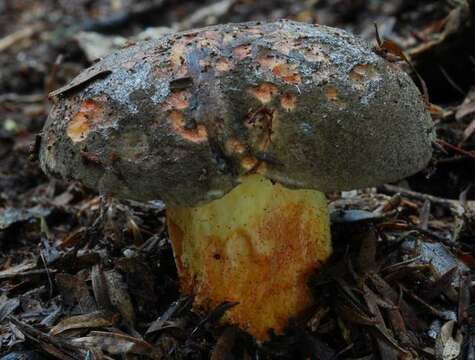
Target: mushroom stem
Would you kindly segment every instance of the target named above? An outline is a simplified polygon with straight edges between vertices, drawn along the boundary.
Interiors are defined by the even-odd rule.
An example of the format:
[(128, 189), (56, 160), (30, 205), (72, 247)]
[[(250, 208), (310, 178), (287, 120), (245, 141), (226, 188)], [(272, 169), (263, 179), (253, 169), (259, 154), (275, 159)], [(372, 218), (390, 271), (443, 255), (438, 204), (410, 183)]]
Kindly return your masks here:
[(268, 339), (268, 330), (273, 328), (276, 333), (281, 333), (291, 317), (298, 316), (311, 304), (311, 296), (307, 283), (310, 274), (331, 255), (331, 243), (326, 199), (323, 193), (313, 190), (290, 190), (259, 175), (248, 175), (243, 178), (241, 184), (223, 197), (210, 203), (192, 208), (169, 208), (167, 213), (168, 227), (183, 292), (195, 294), (195, 309), (209, 310), (225, 301), (240, 303), (225, 313), (225, 320), (237, 325), (261, 341)]

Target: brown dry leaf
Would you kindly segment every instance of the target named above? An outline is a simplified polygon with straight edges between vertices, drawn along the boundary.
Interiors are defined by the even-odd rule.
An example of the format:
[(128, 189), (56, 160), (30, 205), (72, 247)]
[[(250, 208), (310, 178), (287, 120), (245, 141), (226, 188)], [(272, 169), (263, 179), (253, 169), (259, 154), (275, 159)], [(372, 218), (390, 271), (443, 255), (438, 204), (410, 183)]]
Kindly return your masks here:
[(456, 120), (460, 120), (466, 116), (475, 113), (475, 100), (465, 99), (469, 101), (464, 101), (462, 105), (458, 108), (455, 114), (455, 116)]
[(472, 282), (470, 274), (463, 274), (459, 280), (459, 290), (458, 309), (457, 313), (459, 323), (464, 324), (468, 320), (470, 320), (469, 313), (469, 308), (472, 302), (471, 303), (472, 298), (471, 294)]
[(90, 328), (96, 328), (101, 327), (110, 326), (114, 323), (112, 314), (102, 311), (99, 311), (91, 313), (82, 315), (74, 316), (64, 319), (58, 324), (51, 329), (49, 334), (54, 336), (71, 329)]
[(237, 1), (235, 0), (221, 0), (208, 5), (204, 5), (203, 7), (199, 7), (196, 11), (191, 14), (178, 23), (178, 28), (183, 30), (184, 29), (189, 29), (203, 22), (207, 23), (206, 20), (213, 22), (219, 21), (220, 18), (228, 13), (228, 12), (233, 6)]
[(376, 330), (372, 332), (376, 337), (380, 337), (381, 339), (385, 341), (399, 351), (401, 356), (398, 358), (408, 360), (413, 358), (410, 352), (399, 346), (395, 340), (385, 332), (380, 329), (380, 328), (376, 327), (372, 329)]
[(444, 118), (448, 117), (451, 113), (452, 115), (452, 111), (445, 110), (445, 109), (440, 106), (430, 103), (428, 104), (427, 105), (427, 109), (433, 118), (438, 118), (436, 119)]
[(83, 233), (86, 231), (86, 227), (79, 227), (71, 232), (61, 240), (58, 246), (59, 248), (65, 250), (63, 249), (71, 248), (77, 245), (78, 243), (82, 238)]
[(403, 50), (397, 44), (390, 40), (385, 40), (380, 44), (380, 48), (385, 51), (407, 62), (409, 62), (409, 61)]
[(87, 337), (77, 338), (71, 341), (75, 344), (87, 347), (98, 348), (113, 355), (130, 354), (134, 354), (147, 356), (153, 359), (162, 359), (164, 355), (162, 350), (153, 346), (147, 342), (127, 335), (116, 333), (93, 331)]
[(461, 261), (469, 268), (472, 270), (475, 270), (475, 259), (471, 254), (467, 252), (463, 252), (459, 250), (459, 251), (457, 254), (457, 258)]
[(160, 295), (157, 291), (156, 271), (149, 264), (145, 256), (135, 254), (130, 256), (118, 259), (113, 263), (116, 270), (120, 271), (126, 281), (128, 287), (128, 291), (134, 300), (134, 303), (137, 317), (143, 316), (144, 314), (152, 316), (158, 315), (158, 310), (155, 305), (160, 302)]
[(9, 348), (12, 348), (14, 345), (25, 342), (25, 337), (23, 333), (11, 322), (10, 321), (8, 326), (10, 331), (8, 344), (5, 345)]
[(123, 280), (121, 275), (117, 271), (113, 270), (109, 270), (104, 273), (105, 278), (107, 285), (108, 293), (110, 302), (119, 312), (128, 326), (134, 328), (135, 320), (135, 313), (131, 298), (128, 291), (127, 286)]
[(15, 45), (17, 45), (22, 42), (32, 37), (39, 32), (44, 28), (44, 24), (40, 23), (36, 23), (31, 25), (27, 27), (23, 27), (19, 30), (12, 33), (0, 39), (0, 52), (4, 51)]
[(6, 279), (16, 275), (19, 274), (29, 271), (36, 268), (36, 260), (32, 259), (23, 262), (17, 265), (12, 266), (7, 268), (7, 269), (0, 271), (0, 279)]
[(112, 306), (109, 299), (107, 284), (105, 278), (104, 273), (100, 265), (96, 265), (92, 267), (90, 275), (92, 284), (93, 293), (99, 309), (104, 310), (113, 310)]
[(457, 7), (450, 11), (450, 12), (443, 21), (444, 27), (442, 32), (433, 35), (432, 39), (408, 50), (408, 54), (413, 58), (432, 50), (436, 47), (441, 46), (452, 35), (462, 30), (465, 24), (469, 23), (470, 17), (470, 6), (467, 1), (459, 1)]
[(336, 279), (339, 286), (338, 296), (336, 298), (335, 305), (338, 310), (338, 314), (344, 319), (350, 322), (362, 325), (374, 325), (378, 322), (374, 315), (368, 310), (364, 304), (362, 304), (353, 292), (352, 288), (350, 288), (343, 279)]
[(394, 321), (398, 324), (397, 328), (403, 330), (406, 324), (412, 329), (418, 331), (423, 331), (428, 327), (417, 315), (413, 308), (408, 305), (404, 299), (400, 299), (399, 295), (384, 279), (377, 274), (372, 274), (369, 278), (372, 284), (376, 290), (386, 302), (399, 305), (398, 309), (390, 310), (393, 315), (397, 314), (397, 320), (395, 317)]
[(133, 243), (134, 245), (139, 246), (143, 244), (144, 242), (140, 228), (135, 221), (132, 216), (128, 215), (126, 216), (127, 220), (127, 227), (129, 231), (130, 231), (134, 240)]
[(353, 306), (346, 304), (342, 304), (338, 303), (336, 307), (338, 311), (342, 318), (349, 322), (361, 325), (367, 325), (369, 326), (377, 324), (377, 320), (369, 317), (361, 311)]
[(422, 89), (423, 98), (426, 104), (426, 107), (430, 110), (432, 107), (429, 100), (428, 88), (425, 82), (402, 48), (394, 42), (390, 40), (384, 40), (384, 41), (380, 38), (377, 25), (375, 24), (376, 33), (376, 37), (378, 45), (376, 51), (389, 61), (393, 61), (402, 60), (409, 66), (415, 75), (418, 79)]
[[(386, 326), (382, 315), (379, 309), (378, 305), (377, 296), (365, 285), (363, 285), (363, 289), (364, 293), (363, 296), (369, 309), (374, 316), (377, 321), (375, 326), (380, 328), (381, 331), (388, 333), (389, 331)], [(394, 350), (394, 347), (387, 344), (387, 342), (375, 336), (375, 339), (377, 343), (381, 357), (381, 358), (389, 360), (397, 360), (399, 352)]]
[[(431, 301), (435, 299), (443, 293), (447, 294), (454, 291), (452, 286), (455, 276), (458, 272), (459, 268), (455, 266), (450, 270), (445, 273), (436, 280), (428, 283), (424, 288), (420, 290), (420, 296), (426, 300)], [(451, 295), (453, 296), (449, 296), (449, 298), (453, 299), (455, 294)]]
[(93, 312), (97, 310), (97, 306), (93, 298), (89, 293), (89, 289), (85, 282), (81, 279), (79, 277), (64, 273), (60, 273), (55, 276), (55, 280), (59, 291), (62, 295), (66, 304), (73, 306), (77, 304), (81, 313), (88, 313)]
[(39, 345), (43, 350), (57, 359), (66, 360), (70, 360), (83, 359), (85, 355), (84, 349), (80, 346), (76, 346), (65, 340), (57, 338), (39, 331), (32, 326), (21, 322), (13, 317), (9, 317), (10, 321), (31, 341)]
[(455, 111), (455, 119), (458, 121), (464, 120), (464, 118), (468, 115), (475, 115), (475, 87), (472, 86), (472, 87), (465, 96), (465, 97), (463, 101), (458, 107)]
[[(462, 143), (466, 142), (475, 132), (475, 119), (473, 119), (469, 125), (465, 128), (463, 135)], [(473, 110), (475, 113), (475, 102), (471, 105), (473, 105)]]
[(183, 296), (171, 304), (169, 308), (152, 323), (146, 331), (146, 335), (160, 330), (164, 328), (165, 326), (174, 315), (179, 312), (185, 308), (188, 308), (191, 304), (192, 300), (192, 296)]
[(103, 78), (110, 74), (112, 70), (91, 67), (80, 74), (69, 83), (66, 85), (52, 92), (47, 95), (51, 98), (65, 93), (78, 88), (78, 87), (83, 86), (99, 78)]

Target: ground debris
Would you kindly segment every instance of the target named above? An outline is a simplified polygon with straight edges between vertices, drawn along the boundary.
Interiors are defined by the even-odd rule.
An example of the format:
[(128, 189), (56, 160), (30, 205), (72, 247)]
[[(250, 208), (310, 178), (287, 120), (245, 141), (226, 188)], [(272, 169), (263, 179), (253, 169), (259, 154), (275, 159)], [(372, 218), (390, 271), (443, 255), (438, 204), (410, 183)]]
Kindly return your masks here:
[[(472, 294), (475, 265), (475, 75), (475, 48), (473, 40), (473, 5), (468, 1), (314, 1), (166, 1), (160, 0), (71, 2), (46, 0), (0, 3), (0, 239), (0, 360), (149, 358), (156, 359), (378, 359), (475, 359), (475, 313)], [(232, 22), (271, 20), (285, 18), (346, 28), (374, 43), (374, 22), (383, 38), (390, 40), (406, 55), (426, 83), (437, 137), (432, 163), (427, 169), (396, 184), (387, 184), (377, 188), (328, 194), (331, 209), (334, 256), (328, 265), (309, 285), (315, 299), (314, 307), (291, 323), (283, 336), (272, 335), (269, 343), (257, 344), (243, 332), (221, 323), (218, 319), (234, 303), (228, 303), (207, 314), (192, 308), (192, 297), (180, 296), (177, 273), (165, 226), (165, 205), (159, 200), (145, 204), (129, 201), (111, 200), (78, 185), (47, 179), (41, 172), (37, 162), (28, 160), (30, 149), (48, 116), (47, 92), (52, 90), (52, 99), (73, 93), (92, 81), (111, 76), (108, 69), (88, 73), (66, 87), (60, 88), (98, 57), (134, 42), (190, 27)], [(193, 85), (186, 76), (170, 84), (172, 91), (182, 91)]]
[(51, 213), (51, 209), (44, 208), (40, 207), (35, 207), (33, 208), (25, 209), (9, 208), (3, 209), (0, 215), (0, 231), (5, 230), (14, 225), (19, 225), (22, 223), (37, 220), (43, 217), (47, 216)]
[(10, 317), (9, 320), (31, 341), (38, 344), (45, 352), (59, 359), (66, 360), (73, 360), (85, 355), (85, 351), (82, 347), (77, 347), (64, 340), (55, 338), (49, 335), (45, 334), (31, 326), (21, 322), (14, 317)]
[(86, 328), (94, 328), (112, 326), (114, 322), (112, 314), (108, 314), (102, 311), (99, 311), (91, 313), (82, 315), (73, 316), (62, 320), (50, 330), (49, 334), (55, 336), (66, 331), (71, 329)]
[(94, 348), (98, 348), (103, 351), (113, 354), (133, 354), (144, 355), (150, 358), (158, 360), (163, 358), (163, 354), (161, 350), (140, 339), (119, 333), (93, 331), (86, 337), (77, 338), (73, 339), (73, 343), (81, 346), (85, 346)]
[(452, 360), (458, 358), (460, 352), (463, 339), (462, 333), (458, 329), (453, 336), (454, 328), (456, 322), (453, 320), (446, 322), (442, 327), (436, 340), (435, 350), (436, 352), (436, 360)]

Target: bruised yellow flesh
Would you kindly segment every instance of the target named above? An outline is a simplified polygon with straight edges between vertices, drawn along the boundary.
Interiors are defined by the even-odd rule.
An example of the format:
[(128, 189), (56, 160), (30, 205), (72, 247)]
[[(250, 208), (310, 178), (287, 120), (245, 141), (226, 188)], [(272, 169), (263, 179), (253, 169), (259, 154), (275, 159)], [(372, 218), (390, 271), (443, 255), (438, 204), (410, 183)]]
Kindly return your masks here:
[(223, 197), (205, 205), (193, 208), (169, 208), (167, 212), (168, 227), (183, 292), (196, 294), (194, 308), (209, 310), (225, 301), (240, 302), (237, 306), (226, 312), (224, 319), (241, 327), (259, 340), (266, 340), (271, 327), (277, 333), (281, 333), (291, 317), (301, 314), (311, 303), (311, 296), (307, 283), (310, 274), (328, 258), (331, 252), (329, 221), (325, 196), (320, 192), (312, 190), (291, 190), (270, 181), (260, 175), (251, 175), (243, 178), (242, 183)]

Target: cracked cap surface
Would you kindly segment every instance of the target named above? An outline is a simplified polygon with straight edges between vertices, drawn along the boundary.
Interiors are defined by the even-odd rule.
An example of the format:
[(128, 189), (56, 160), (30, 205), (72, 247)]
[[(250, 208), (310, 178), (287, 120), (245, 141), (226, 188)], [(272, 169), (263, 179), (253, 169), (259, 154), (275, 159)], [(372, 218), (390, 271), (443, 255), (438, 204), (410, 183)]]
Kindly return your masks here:
[(43, 132), (40, 159), (42, 168), (50, 175), (79, 180), (89, 187), (114, 196), (142, 201), (160, 199), (173, 206), (194, 206), (221, 197), (237, 185), (241, 176), (251, 173), (259, 173), (288, 187), (315, 189), (322, 191), (345, 190), (372, 186), (406, 177), (423, 168), (430, 159), (433, 126), (419, 91), (407, 74), (372, 52), (368, 44), (342, 30), (284, 20), (271, 23), (249, 23), (220, 25), (168, 35), (159, 39), (140, 43), (113, 53), (83, 72), (68, 85), (52, 93), (53, 105)]

